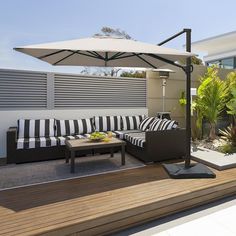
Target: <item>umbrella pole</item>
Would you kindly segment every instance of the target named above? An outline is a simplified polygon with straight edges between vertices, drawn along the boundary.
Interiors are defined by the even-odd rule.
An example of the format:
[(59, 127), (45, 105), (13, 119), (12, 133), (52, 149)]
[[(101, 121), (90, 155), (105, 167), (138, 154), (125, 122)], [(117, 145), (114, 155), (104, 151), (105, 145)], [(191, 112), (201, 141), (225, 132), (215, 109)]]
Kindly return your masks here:
[[(186, 151), (185, 164), (185, 168), (189, 168), (191, 163), (191, 58), (187, 58), (186, 61), (186, 71), (185, 69), (186, 77), (186, 102), (187, 100), (186, 107)], [(191, 52), (191, 29), (184, 29), (184, 30), (186, 33), (186, 50), (187, 52)]]
[[(192, 70), (191, 59), (190, 57), (186, 59), (186, 66), (183, 68), (185, 72), (186, 76), (186, 101), (187, 99), (186, 108), (186, 142), (185, 146), (186, 150), (185, 163), (183, 164), (163, 164), (164, 167), (167, 172), (170, 176), (170, 177), (178, 179), (193, 178), (215, 178), (216, 176), (208, 167), (204, 165), (199, 163), (191, 165), (191, 74)], [(186, 50), (187, 52), (191, 52), (191, 29), (182, 29), (184, 30), (166, 40), (159, 44), (160, 45), (161, 45), (175, 38), (184, 33), (186, 33)]]

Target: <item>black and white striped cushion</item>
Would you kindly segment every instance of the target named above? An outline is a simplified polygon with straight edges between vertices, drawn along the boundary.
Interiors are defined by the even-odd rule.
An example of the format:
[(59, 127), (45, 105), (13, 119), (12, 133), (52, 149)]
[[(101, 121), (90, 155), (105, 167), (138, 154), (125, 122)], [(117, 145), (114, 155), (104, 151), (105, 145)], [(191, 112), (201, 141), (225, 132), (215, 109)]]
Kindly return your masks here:
[(134, 116), (123, 116), (121, 117), (122, 121), (122, 130), (132, 130), (139, 129), (140, 122), (145, 118), (145, 115), (138, 115)]
[(138, 133), (129, 133), (124, 135), (124, 139), (128, 141), (134, 145), (135, 145), (142, 148), (144, 147), (146, 139), (145, 141), (145, 132), (140, 132)]
[(91, 118), (89, 119), (70, 120), (56, 120), (56, 136), (64, 136), (80, 134), (90, 133), (94, 132), (93, 119)]
[(167, 130), (176, 129), (178, 126), (178, 122), (174, 120), (163, 119), (163, 120), (159, 128), (159, 130)]
[(117, 138), (122, 139), (124, 139), (125, 134), (132, 133), (137, 133), (142, 131), (139, 130), (122, 130), (118, 131), (114, 131), (114, 133), (115, 133)]
[(19, 119), (18, 122), (18, 138), (32, 138), (47, 137), (51, 137), (55, 136), (54, 131), (55, 124), (54, 123), (54, 119), (41, 119), (36, 120), (32, 119)]
[(85, 134), (81, 135), (75, 135), (54, 137), (44, 138), (46, 137), (34, 138), (19, 138), (17, 141), (17, 149), (31, 149), (36, 148), (57, 146), (61, 146), (65, 145), (65, 141), (68, 140), (78, 139), (87, 138), (89, 137), (89, 134)]
[(145, 118), (140, 122), (139, 129), (143, 131), (144, 131), (148, 130), (150, 126), (156, 118), (157, 117), (147, 117)]
[(150, 124), (149, 129), (151, 131), (155, 131), (159, 130), (159, 127), (162, 122), (162, 119), (157, 118)]
[(59, 147), (60, 146), (61, 146), (65, 145), (65, 141), (68, 140), (81, 139), (90, 137), (89, 136), (89, 134), (85, 134), (81, 135), (77, 135), (61, 136), (57, 137)]
[(177, 122), (174, 120), (162, 119), (156, 118), (150, 126), (149, 130), (153, 131), (162, 130), (167, 130), (176, 129), (178, 126), (178, 122)]
[(119, 116), (96, 116), (98, 117), (94, 117), (95, 125), (95, 130), (98, 131), (110, 131), (121, 130), (121, 117)]
[(38, 138), (19, 138), (17, 141), (17, 149), (30, 149), (34, 148), (49, 147), (56, 146), (58, 145), (57, 138), (55, 137), (40, 137)]

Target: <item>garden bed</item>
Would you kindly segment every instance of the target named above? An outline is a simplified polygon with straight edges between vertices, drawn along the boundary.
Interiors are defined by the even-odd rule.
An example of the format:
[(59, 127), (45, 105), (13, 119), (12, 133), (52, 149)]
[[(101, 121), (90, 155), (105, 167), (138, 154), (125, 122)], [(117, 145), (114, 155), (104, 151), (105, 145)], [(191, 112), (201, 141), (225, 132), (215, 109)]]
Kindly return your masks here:
[(220, 152), (225, 154), (223, 147), (227, 144), (226, 142), (219, 137), (218, 136), (215, 140), (211, 141), (207, 140), (209, 139), (197, 140), (193, 141), (192, 146), (193, 144), (193, 148), (204, 148), (214, 151)]

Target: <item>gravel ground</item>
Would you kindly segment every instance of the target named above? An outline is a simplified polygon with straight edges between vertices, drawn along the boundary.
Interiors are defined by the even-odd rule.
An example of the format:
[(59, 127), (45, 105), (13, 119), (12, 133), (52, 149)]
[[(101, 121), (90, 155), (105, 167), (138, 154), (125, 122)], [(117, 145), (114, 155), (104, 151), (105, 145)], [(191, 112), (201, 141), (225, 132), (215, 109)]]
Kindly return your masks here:
[(225, 143), (226, 145), (226, 142), (218, 137), (215, 140), (211, 141), (210, 141), (206, 139), (201, 140), (197, 140), (193, 141), (193, 146), (196, 147), (202, 147), (212, 150), (216, 151), (220, 151), (220, 147), (224, 145)]

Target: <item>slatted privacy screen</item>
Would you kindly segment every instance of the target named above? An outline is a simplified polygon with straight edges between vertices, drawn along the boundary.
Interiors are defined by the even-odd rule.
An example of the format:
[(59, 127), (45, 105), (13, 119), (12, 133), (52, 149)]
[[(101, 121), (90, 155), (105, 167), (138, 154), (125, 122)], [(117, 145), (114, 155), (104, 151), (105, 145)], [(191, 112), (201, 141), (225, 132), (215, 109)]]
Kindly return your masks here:
[(54, 104), (55, 108), (70, 108), (101, 107), (99, 108), (106, 107), (146, 107), (146, 79), (140, 78), (120, 78), (92, 77), (82, 76), (63, 74), (55, 74), (55, 102)]
[(47, 107), (47, 73), (33, 72), (28, 71), (8, 70), (0, 70), (0, 110), (9, 109), (26, 108), (30, 109), (45, 108)]
[(146, 79), (140, 78), (126, 78), (104, 77), (99, 77), (79, 75), (55, 73), (39, 72), (19, 70), (4, 69), (0, 69), (0, 110), (29, 109), (62, 109), (69, 108), (73, 109), (82, 108), (98, 108), (131, 107), (135, 108), (140, 107), (146, 107)]

